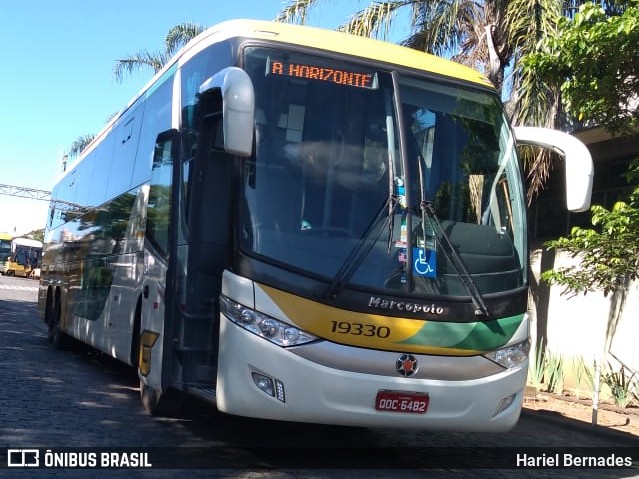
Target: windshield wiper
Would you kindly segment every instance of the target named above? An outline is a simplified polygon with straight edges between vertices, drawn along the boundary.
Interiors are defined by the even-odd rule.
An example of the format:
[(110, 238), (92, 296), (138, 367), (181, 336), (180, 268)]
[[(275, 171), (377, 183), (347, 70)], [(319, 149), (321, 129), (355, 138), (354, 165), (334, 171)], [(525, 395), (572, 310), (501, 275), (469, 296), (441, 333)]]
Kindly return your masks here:
[(431, 202), (427, 201), (421, 201), (420, 206), (423, 218), (422, 220), (425, 228), (425, 221), (433, 221), (436, 227), (435, 232), (444, 253), (447, 259), (459, 273), (460, 280), (469, 294), (473, 302), (476, 316), (489, 316), (489, 312), (481, 294), (466, 267), (461, 257), (454, 246), (451, 242), (449, 237), (442, 226)]
[[(379, 221), (384, 217), (384, 212), (387, 210), (388, 219), (387, 226), (389, 234), (388, 239), (388, 253), (392, 247), (394, 223), (394, 216), (399, 200), (397, 196), (390, 194), (388, 198), (381, 206), (358, 242), (346, 258), (329, 286), (324, 294), (325, 298), (333, 298), (337, 296), (352, 277), (365, 258), (379, 239), (385, 229), (379, 226), (384, 224)], [(377, 226), (377, 233), (370, 239)]]

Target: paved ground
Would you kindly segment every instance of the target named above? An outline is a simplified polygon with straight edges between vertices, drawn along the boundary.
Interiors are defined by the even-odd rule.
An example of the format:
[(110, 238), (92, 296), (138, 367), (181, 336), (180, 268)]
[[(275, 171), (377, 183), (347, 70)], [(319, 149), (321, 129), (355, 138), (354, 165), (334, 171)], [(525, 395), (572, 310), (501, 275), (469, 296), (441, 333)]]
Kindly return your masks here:
[[(548, 478), (622, 478), (639, 477), (639, 469), (554, 469), (550, 468), (490, 469), (500, 458), (485, 459), (504, 445), (528, 455), (542, 455), (545, 447), (582, 447), (589, 454), (624, 453), (626, 446), (638, 446), (636, 437), (588, 428), (580, 423), (525, 412), (514, 430), (506, 434), (439, 433), (341, 428), (250, 420), (218, 414), (209, 406), (192, 400), (182, 418), (157, 418), (146, 415), (140, 404), (135, 371), (87, 348), (81, 347), (74, 351), (55, 351), (46, 341), (46, 328), (37, 317), (34, 290), (0, 287), (0, 455), (9, 448), (45, 447), (97, 448), (148, 447), (169, 457), (176, 446), (193, 448), (179, 451), (196, 454), (194, 461), (207, 454), (207, 470), (185, 470), (158, 469), (144, 470), (3, 469), (7, 458), (0, 458), (0, 478), (169, 478), (231, 477), (235, 478), (406, 477)], [(0, 285), (33, 288), (35, 283), (24, 280), (0, 278)], [(310, 469), (310, 465), (328, 467), (344, 466), (348, 469)], [(487, 465), (485, 470), (472, 469), (473, 461)], [(444, 461), (439, 469), (431, 469), (440, 460)], [(368, 468), (381, 462), (382, 468)], [(184, 467), (194, 464), (184, 459)], [(334, 462), (337, 454), (342, 463)]]

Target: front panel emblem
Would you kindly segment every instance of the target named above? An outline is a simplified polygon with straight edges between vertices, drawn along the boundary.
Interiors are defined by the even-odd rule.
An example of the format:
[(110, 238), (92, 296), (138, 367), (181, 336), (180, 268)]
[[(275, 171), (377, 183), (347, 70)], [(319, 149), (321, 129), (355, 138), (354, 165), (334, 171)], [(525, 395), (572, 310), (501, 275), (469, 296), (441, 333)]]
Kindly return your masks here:
[(409, 377), (414, 376), (418, 369), (418, 364), (417, 360), (413, 355), (409, 354), (402, 354), (396, 361), (395, 366), (396, 370), (401, 376), (405, 377)]

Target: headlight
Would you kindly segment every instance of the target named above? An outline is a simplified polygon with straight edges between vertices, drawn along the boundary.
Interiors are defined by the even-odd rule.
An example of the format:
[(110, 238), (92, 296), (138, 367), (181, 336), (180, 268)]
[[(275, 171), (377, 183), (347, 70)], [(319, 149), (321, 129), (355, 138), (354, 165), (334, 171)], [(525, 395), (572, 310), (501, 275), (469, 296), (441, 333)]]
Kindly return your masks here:
[(273, 343), (283, 347), (294, 346), (314, 341), (319, 338), (285, 322), (280, 321), (237, 303), (224, 296), (220, 296), (220, 310), (227, 318), (239, 326)]
[(512, 368), (522, 363), (527, 359), (530, 348), (530, 340), (526, 340), (519, 343), (505, 347), (501, 349), (488, 353), (484, 354), (485, 357), (505, 368)]

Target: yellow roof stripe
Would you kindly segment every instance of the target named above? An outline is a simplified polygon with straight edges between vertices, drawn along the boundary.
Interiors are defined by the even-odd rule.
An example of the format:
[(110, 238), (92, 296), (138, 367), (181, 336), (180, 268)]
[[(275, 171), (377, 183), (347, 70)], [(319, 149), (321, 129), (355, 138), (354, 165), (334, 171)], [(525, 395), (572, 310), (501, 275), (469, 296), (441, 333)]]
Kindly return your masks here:
[(491, 87), (490, 81), (481, 73), (473, 69), (445, 59), (409, 48), (386, 42), (335, 31), (283, 23), (253, 20), (231, 20), (211, 27), (210, 33), (228, 37), (241, 36), (299, 45), (387, 63), (425, 71)]

